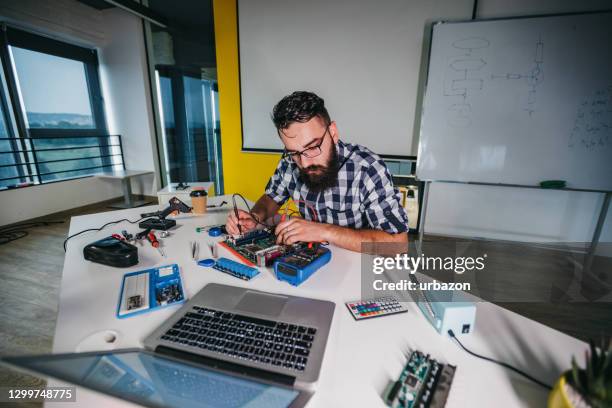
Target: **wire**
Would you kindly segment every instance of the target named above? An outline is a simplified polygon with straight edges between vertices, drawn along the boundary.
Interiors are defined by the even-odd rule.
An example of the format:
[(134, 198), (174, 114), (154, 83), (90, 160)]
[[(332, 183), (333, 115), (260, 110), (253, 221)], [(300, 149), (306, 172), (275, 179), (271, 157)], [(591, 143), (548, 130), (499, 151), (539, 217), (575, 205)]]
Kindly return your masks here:
[(234, 193), (232, 196), (233, 204), (235, 209), (237, 209), (236, 200), (236, 196), (240, 197), (243, 201), (245, 204), (247, 208), (249, 213), (251, 213), (251, 208), (246, 199), (239, 193)]
[(248, 210), (248, 212), (255, 222), (265, 227), (266, 228), (272, 228), (272, 226), (260, 221), (258, 217), (253, 213), (252, 212), (251, 208), (248, 203), (248, 202), (242, 195), (238, 193), (234, 193), (232, 196), (233, 206), (235, 211), (237, 210), (237, 206), (235, 198), (237, 196), (241, 198), (245, 204)]
[(296, 216), (298, 217), (302, 217), (302, 215), (299, 211), (295, 210), (289, 210), (285, 213), (290, 217)]
[(0, 228), (0, 233), (2, 233), (8, 230), (18, 229), (25, 228), (40, 226), (52, 224), (64, 223), (64, 221), (38, 221), (34, 222), (28, 222), (20, 224), (12, 225)]
[(300, 199), (300, 200), (297, 201), (296, 204), (302, 203), (304, 204), (306, 209), (308, 210), (312, 210), (312, 215), (313, 221), (318, 222), (318, 219), (317, 212), (314, 206), (308, 202)]
[(53, 224), (57, 224), (64, 223), (64, 221), (38, 221), (36, 222), (30, 222), (19, 224), (14, 225), (2, 228), (0, 228), (0, 245), (8, 244), (8, 243), (25, 237), (29, 235), (29, 232), (25, 229), (46, 226)]
[[(308, 209), (312, 210), (312, 217), (313, 221), (318, 222), (318, 219), (317, 212), (313, 205), (309, 203), (304, 200), (300, 200), (296, 201), (293, 201), (297, 204), (302, 203), (305, 205), (306, 209)], [(357, 149), (358, 145), (354, 145), (349, 152), (349, 153), (340, 164), (338, 167), (338, 171), (344, 167), (344, 166), (351, 157), (355, 151)]]
[[(234, 211), (237, 211), (236, 197), (241, 198), (245, 204), (247, 208), (249, 213), (255, 222), (267, 228), (272, 228), (275, 226), (264, 223), (260, 220), (253, 212), (246, 199), (239, 193), (234, 193), (232, 197)], [(317, 213), (313, 205), (303, 200), (298, 200), (295, 204), (302, 203), (305, 205), (308, 210), (312, 210), (313, 218), (314, 222), (318, 222)], [(285, 204), (285, 212), (287, 215), (300, 214), (299, 211), (291, 210), (288, 209), (288, 204)]]
[(10, 242), (14, 241), (18, 239), (23, 238), (29, 234), (27, 231), (23, 230), (18, 230), (9, 232), (5, 233), (0, 234), (0, 245), (8, 244)]
[[(243, 235), (242, 234), (242, 229), (239, 215), (235, 197), (237, 195), (235, 194), (233, 195), (232, 196), (233, 208), (234, 214), (236, 218), (237, 228), (238, 226), (239, 234)], [(247, 203), (247, 208), (249, 208), (249, 212), (250, 214), (250, 209)], [(246, 199), (245, 202), (246, 204)]]
[(119, 223), (124, 221), (128, 222), (132, 224), (135, 224), (141, 221), (146, 218), (151, 218), (149, 217), (143, 217), (135, 221), (133, 221), (126, 219), (122, 219), (114, 221), (109, 222), (98, 228), (92, 228), (83, 230), (68, 237), (64, 240), (63, 246), (65, 253), (67, 248), (66, 247), (67, 243), (70, 239), (86, 232), (93, 231), (100, 231), (109, 225), (111, 225)]
[(545, 383), (514, 367), (504, 362), (499, 361), (488, 357), (477, 354), (471, 351), (464, 346), (455, 335), (452, 330), (448, 330), (448, 334), (462, 347), (465, 351), (473, 356), (495, 363), (513, 371), (518, 374), (543, 387), (549, 390), (553, 389), (551, 386)]

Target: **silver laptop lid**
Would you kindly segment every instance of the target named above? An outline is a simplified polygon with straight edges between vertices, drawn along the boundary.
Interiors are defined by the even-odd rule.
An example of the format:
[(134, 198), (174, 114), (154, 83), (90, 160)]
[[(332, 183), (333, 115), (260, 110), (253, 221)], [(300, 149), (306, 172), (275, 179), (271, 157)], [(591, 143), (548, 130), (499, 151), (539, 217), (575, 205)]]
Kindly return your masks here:
[(138, 349), (35, 356), (11, 357), (3, 357), (0, 361), (30, 373), (56, 379), (146, 406), (179, 408), (206, 407), (214, 408), (231, 406), (257, 408), (295, 408), (304, 406), (311, 395), (280, 385), (226, 373), (207, 367)]
[[(170, 349), (206, 357), (266, 372), (278, 373), (279, 377), (271, 380), (307, 387), (313, 384), (318, 379), (335, 308), (333, 302), (259, 291), (251, 289), (211, 283), (203, 288), (169, 319), (144, 340), (144, 344), (147, 349), (164, 352)], [(281, 365), (277, 366), (209, 350), (194, 344), (180, 344), (162, 339), (175, 326), (190, 313), (201, 313), (199, 308), (206, 308), (254, 319), (262, 319), (279, 323), (275, 330), (286, 325), (311, 328), (316, 330), (307, 357), (308, 361), (303, 371)]]

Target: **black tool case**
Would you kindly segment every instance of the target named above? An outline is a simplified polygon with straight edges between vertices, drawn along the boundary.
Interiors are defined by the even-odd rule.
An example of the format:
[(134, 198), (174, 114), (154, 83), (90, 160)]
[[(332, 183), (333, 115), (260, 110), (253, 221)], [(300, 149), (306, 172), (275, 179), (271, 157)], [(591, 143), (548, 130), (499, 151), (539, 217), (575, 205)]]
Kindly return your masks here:
[(85, 259), (93, 262), (115, 267), (123, 268), (132, 266), (138, 264), (138, 249), (137, 247), (119, 239), (110, 236), (85, 246), (83, 253)]

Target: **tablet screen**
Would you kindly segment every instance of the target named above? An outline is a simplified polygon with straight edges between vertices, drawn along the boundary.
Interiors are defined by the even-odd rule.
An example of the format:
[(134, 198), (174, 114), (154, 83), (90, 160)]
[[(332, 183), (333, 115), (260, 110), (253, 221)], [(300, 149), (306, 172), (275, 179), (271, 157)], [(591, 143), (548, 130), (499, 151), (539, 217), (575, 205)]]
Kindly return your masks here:
[(286, 408), (298, 397), (299, 391), (226, 374), (143, 351), (110, 351), (104, 352), (19, 358), (5, 358), (7, 362), (39, 373), (144, 405), (155, 407), (203, 407), (218, 408), (235, 407), (264, 408)]

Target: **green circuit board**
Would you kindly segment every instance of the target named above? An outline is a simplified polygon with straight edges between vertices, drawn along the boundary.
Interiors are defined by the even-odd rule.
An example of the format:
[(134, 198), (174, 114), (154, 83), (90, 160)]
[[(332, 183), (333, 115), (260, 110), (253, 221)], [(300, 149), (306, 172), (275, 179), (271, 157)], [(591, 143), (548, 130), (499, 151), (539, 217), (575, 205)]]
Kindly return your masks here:
[(441, 408), (445, 405), (456, 368), (451, 365), (443, 364), (418, 351), (413, 351), (407, 363), (401, 373), (398, 380), (393, 383), (385, 394), (384, 397), (388, 406), (394, 408), (412, 408), (416, 407), (435, 408)]
[(260, 251), (269, 249), (277, 246), (275, 240), (277, 238), (273, 237), (268, 237), (257, 240), (251, 243), (240, 245), (236, 245), (230, 241), (225, 240), (225, 244), (230, 248), (244, 257), (254, 264), (258, 264), (256, 253)]
[(278, 258), (302, 250), (308, 246), (304, 243), (298, 243), (291, 245), (280, 245), (276, 243), (276, 236), (271, 232), (267, 230), (257, 230), (235, 237), (229, 237), (224, 240), (222, 245), (244, 260), (256, 266), (269, 266)]

